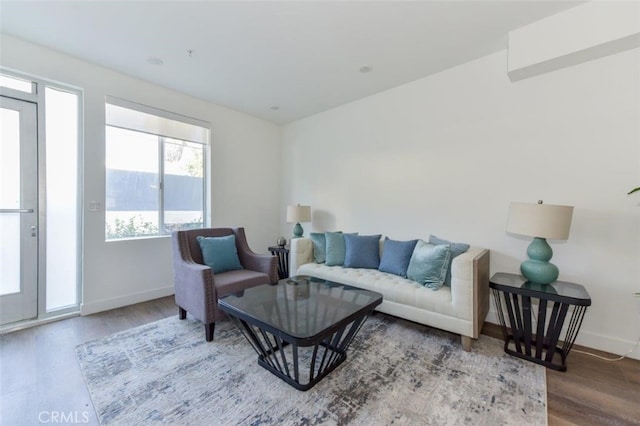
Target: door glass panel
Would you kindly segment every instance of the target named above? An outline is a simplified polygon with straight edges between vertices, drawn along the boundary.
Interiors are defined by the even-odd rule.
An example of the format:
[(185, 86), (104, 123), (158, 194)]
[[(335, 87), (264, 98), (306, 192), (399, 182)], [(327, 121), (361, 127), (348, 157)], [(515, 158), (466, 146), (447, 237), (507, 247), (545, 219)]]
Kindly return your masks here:
[(4, 214), (0, 216), (0, 239), (2, 243), (0, 246), (0, 295), (5, 295), (20, 292), (20, 214)]
[[(0, 146), (0, 209), (20, 209), (20, 119), (18, 111), (0, 108), (0, 135), (1, 139)], [(20, 216), (17, 212), (0, 214), (0, 273), (0, 295), (20, 292)]]

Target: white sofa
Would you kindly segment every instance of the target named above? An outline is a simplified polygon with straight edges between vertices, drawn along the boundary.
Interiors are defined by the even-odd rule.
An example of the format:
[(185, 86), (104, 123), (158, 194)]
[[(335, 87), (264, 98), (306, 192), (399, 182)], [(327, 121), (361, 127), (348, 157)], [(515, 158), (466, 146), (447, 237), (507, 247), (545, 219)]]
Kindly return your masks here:
[(489, 308), (489, 250), (473, 247), (453, 260), (451, 270), (451, 286), (444, 286), (438, 290), (434, 291), (423, 286), (414, 281), (373, 269), (348, 268), (314, 263), (312, 239), (306, 238), (291, 239), (290, 258), (290, 275), (306, 275), (378, 292), (383, 295), (383, 302), (375, 309), (381, 312), (461, 335), (463, 349), (469, 351), (471, 347), (471, 339), (477, 339), (479, 335)]

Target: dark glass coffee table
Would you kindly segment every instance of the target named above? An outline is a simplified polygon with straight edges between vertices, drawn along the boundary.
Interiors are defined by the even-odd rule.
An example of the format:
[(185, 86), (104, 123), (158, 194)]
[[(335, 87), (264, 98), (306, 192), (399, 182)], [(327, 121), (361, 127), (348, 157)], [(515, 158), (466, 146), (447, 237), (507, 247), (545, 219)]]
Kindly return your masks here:
[(306, 391), (346, 360), (348, 347), (373, 309), (382, 302), (383, 296), (378, 293), (306, 276), (299, 276), (281, 280), (276, 285), (266, 284), (245, 290), (240, 294), (229, 295), (219, 300), (219, 306), (236, 324), (258, 354), (258, 364), (297, 389)]

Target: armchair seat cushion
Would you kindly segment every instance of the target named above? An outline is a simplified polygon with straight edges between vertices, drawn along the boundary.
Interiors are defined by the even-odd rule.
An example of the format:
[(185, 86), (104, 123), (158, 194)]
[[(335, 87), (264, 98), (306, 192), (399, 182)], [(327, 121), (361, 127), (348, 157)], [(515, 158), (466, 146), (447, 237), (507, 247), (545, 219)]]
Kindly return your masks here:
[(244, 269), (240, 270), (230, 271), (219, 274), (215, 274), (215, 284), (219, 298), (253, 287), (270, 282), (269, 276), (267, 274), (250, 270)]

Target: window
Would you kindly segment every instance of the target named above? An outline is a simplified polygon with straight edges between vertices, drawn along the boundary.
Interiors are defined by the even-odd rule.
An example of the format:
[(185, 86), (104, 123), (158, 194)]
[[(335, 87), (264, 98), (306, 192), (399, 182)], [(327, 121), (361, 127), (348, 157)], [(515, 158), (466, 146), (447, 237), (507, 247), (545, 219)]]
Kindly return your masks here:
[(205, 209), (205, 155), (210, 134), (208, 124), (197, 120), (149, 107), (114, 98), (106, 98), (106, 165), (105, 236), (107, 240), (169, 234), (174, 230), (204, 227)]
[(0, 87), (4, 87), (15, 90), (28, 93), (35, 93), (34, 86), (35, 88), (35, 82), (29, 81), (14, 77), (2, 74), (0, 74)]

